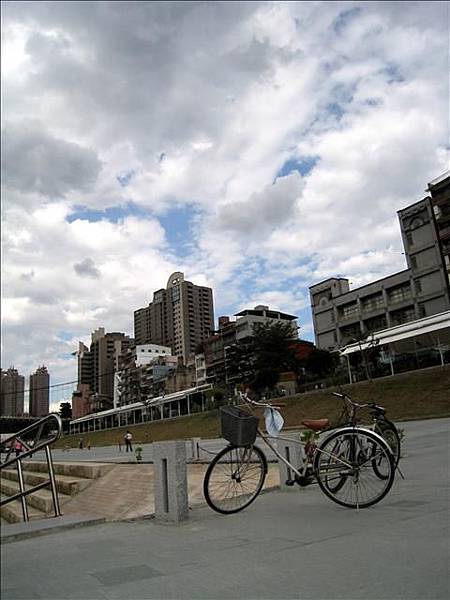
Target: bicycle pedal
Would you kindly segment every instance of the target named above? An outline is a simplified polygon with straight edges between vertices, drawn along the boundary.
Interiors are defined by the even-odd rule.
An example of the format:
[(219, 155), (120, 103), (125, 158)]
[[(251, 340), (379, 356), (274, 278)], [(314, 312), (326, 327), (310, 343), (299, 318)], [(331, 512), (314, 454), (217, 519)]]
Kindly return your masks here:
[(296, 482), (294, 481), (296, 480), (289, 479), (291, 480), (286, 480), (285, 483), (286, 486), (290, 486), (290, 487), (294, 486)]
[(308, 475), (300, 477), (298, 477), (296, 479), (296, 483), (301, 487), (305, 487), (313, 483), (313, 477)]

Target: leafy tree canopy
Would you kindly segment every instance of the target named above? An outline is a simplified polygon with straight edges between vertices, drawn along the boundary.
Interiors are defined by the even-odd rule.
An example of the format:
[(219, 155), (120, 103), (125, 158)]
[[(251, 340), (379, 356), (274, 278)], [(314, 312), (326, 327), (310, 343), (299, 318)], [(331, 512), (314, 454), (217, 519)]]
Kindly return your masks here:
[(298, 372), (299, 365), (293, 344), (293, 332), (291, 324), (280, 321), (254, 325), (252, 336), (240, 341), (236, 345), (229, 353), (229, 373), (236, 382), (249, 384), (257, 392), (261, 392), (266, 388), (273, 389), (279, 381), (280, 372), (289, 371)]
[(328, 375), (333, 372), (339, 363), (339, 357), (336, 352), (334, 354), (325, 350), (315, 348), (310, 353), (304, 364), (304, 366), (308, 372), (320, 378)]
[(62, 419), (71, 419), (72, 417), (72, 408), (70, 403), (68, 402), (62, 402), (64, 403), (60, 403), (59, 414)]

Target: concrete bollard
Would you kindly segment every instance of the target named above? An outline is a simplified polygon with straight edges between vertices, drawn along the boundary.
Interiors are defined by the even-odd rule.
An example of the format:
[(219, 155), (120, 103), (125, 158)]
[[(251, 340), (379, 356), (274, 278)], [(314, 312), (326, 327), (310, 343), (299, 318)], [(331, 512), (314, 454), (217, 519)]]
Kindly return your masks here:
[[(281, 455), (297, 468), (303, 465), (304, 459), (304, 454), (303, 447), (298, 443), (300, 434), (298, 433), (290, 436), (293, 441), (290, 441), (283, 436), (283, 439), (277, 440), (277, 449)], [(280, 481), (280, 490), (285, 491), (294, 489), (298, 490), (298, 486), (293, 487), (286, 485), (286, 481), (295, 479), (295, 473), (284, 462), (279, 459), (278, 461), (279, 465)]]
[(192, 460), (199, 460), (200, 458), (200, 448), (199, 446), (201, 439), (200, 437), (195, 437), (191, 439), (191, 456)]
[(178, 523), (188, 518), (188, 496), (186, 456), (186, 445), (185, 441), (169, 441), (163, 442), (153, 443), (154, 481), (155, 490), (154, 494), (155, 508), (155, 518), (160, 520)]

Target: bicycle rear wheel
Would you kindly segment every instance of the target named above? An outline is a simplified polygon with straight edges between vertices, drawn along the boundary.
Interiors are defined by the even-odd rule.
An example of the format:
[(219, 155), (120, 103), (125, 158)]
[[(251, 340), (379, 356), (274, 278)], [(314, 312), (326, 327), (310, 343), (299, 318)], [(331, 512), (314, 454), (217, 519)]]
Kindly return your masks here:
[[(389, 491), (393, 483), (395, 471), (393, 463), (391, 450), (386, 442), (378, 436), (370, 431), (353, 428), (347, 428), (336, 431), (326, 438), (317, 448), (314, 461), (314, 469), (316, 478), (321, 489), (331, 500), (343, 506), (353, 508), (361, 508), (368, 507), (380, 501)], [(377, 470), (374, 469), (374, 460), (377, 464)]]
[(217, 455), (209, 465), (204, 478), (203, 489), (205, 498), (209, 506), (214, 510), (223, 514), (229, 514), (238, 512), (251, 504), (259, 494), (263, 486), (267, 471), (267, 462), (264, 454), (257, 446), (244, 447), (228, 446)]
[(383, 437), (386, 441), (391, 449), (393, 455), (394, 469), (396, 469), (400, 459), (401, 449), (401, 444), (399, 435), (397, 429), (393, 423), (386, 421), (379, 420), (375, 424), (374, 431)]

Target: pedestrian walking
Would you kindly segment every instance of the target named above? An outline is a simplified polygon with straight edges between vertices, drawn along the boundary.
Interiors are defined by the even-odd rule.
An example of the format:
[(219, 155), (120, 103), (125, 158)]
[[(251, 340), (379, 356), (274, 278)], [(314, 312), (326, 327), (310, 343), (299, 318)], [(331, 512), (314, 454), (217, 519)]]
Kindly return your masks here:
[(132, 434), (127, 430), (126, 434), (124, 435), (124, 439), (126, 447), (126, 452), (131, 451), (132, 453)]
[(83, 449), (83, 439), (82, 436), (79, 440), (79, 449)]

